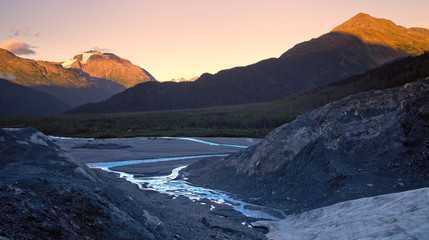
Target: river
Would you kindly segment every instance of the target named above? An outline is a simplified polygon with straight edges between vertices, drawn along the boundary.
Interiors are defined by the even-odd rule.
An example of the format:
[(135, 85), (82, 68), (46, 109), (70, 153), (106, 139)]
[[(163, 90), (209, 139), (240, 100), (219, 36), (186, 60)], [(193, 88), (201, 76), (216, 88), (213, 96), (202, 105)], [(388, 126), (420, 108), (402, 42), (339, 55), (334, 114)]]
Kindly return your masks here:
[[(179, 178), (179, 171), (187, 167), (187, 165), (179, 166), (173, 169), (171, 173), (167, 175), (149, 176), (142, 174), (133, 174), (122, 171), (114, 170), (111, 168), (140, 164), (145, 164), (163, 162), (171, 162), (189, 159), (198, 159), (212, 157), (225, 157), (229, 155), (228, 153), (218, 153), (216, 154), (208, 154), (184, 156), (162, 157), (155, 158), (133, 159), (114, 161), (116, 160), (107, 161), (87, 162), (87, 167), (101, 169), (108, 172), (114, 173), (130, 182), (138, 185), (141, 190), (152, 190), (160, 193), (172, 195), (174, 198), (178, 196), (185, 196), (192, 200), (198, 204), (207, 204), (206, 201), (198, 201), (203, 199), (207, 199), (215, 203), (229, 205), (246, 216), (270, 220), (279, 220), (278, 216), (285, 215), (277, 210), (247, 203), (233, 197), (229, 194), (216, 190), (193, 186), (187, 181), (187, 178)], [(237, 150), (247, 148), (248, 146), (237, 144), (222, 143), (210, 141), (205, 139), (170, 137), (158, 138), (165, 141), (164, 144), (171, 144), (170, 141), (175, 141), (188, 142), (188, 144), (203, 144), (215, 148), (233, 148)], [(51, 136), (51, 139), (66, 141), (82, 141), (86, 142), (97, 141), (92, 139), (78, 139), (54, 137)], [(124, 141), (124, 139), (111, 139), (106, 142), (115, 142)], [(211, 211), (216, 207), (211, 205)], [(121, 149), (116, 150), (121, 152)]]

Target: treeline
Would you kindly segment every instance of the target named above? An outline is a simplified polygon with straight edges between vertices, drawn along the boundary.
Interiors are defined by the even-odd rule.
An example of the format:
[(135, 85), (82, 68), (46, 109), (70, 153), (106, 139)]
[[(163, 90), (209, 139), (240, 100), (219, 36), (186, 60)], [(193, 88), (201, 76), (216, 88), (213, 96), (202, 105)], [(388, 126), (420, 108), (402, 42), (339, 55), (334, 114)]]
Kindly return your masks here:
[(39, 117), (9, 116), (0, 118), (0, 127), (21, 127), (32, 126), (50, 135), (84, 137), (95, 137), (99, 138), (114, 137), (151, 136), (209, 136), (250, 137), (262, 137), (275, 128), (294, 119), (299, 115), (324, 105), (328, 103), (356, 93), (374, 89), (383, 89), (401, 86), (408, 82), (414, 81), (429, 76), (429, 52), (416, 57), (407, 57), (380, 67), (362, 74), (338, 81), (327, 86), (301, 92), (275, 102), (267, 103), (224, 106), (200, 109), (129, 113), (107, 114), (62, 115)]

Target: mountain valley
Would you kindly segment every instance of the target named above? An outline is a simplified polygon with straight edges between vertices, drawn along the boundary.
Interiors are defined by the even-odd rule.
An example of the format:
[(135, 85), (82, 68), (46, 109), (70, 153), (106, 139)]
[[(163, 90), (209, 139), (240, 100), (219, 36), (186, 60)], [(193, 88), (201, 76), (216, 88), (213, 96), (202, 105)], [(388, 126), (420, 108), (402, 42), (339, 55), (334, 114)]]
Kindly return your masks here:
[[(266, 59), (252, 65), (223, 70), (215, 74), (203, 74), (194, 82), (175, 83), (167, 82), (163, 83), (153, 82), (139, 84), (103, 102), (87, 104), (73, 109), (67, 113), (102, 113), (148, 111), (159, 110), (201, 108), (213, 106), (275, 101), (303, 90), (326, 85), (333, 82), (355, 74), (359, 74), (388, 62), (410, 55), (420, 54), (429, 49), (429, 36), (424, 29), (407, 29), (396, 25), (391, 22), (384, 24), (388, 20), (375, 18), (365, 14), (358, 14), (332, 31), (315, 39), (298, 44), (277, 58)], [(401, 41), (394, 39), (390, 40), (391, 36), (384, 33), (392, 28), (401, 35)], [(404, 48), (413, 48), (415, 42), (419, 43), (418, 48), (407, 52)], [(380, 35), (375, 41), (368, 41), (369, 36)], [(367, 31), (366, 25), (377, 26)], [(385, 43), (378, 39), (384, 39)]]
[[(189, 79), (179, 78), (160, 83), (145, 69), (100, 47), (75, 55), (71, 60), (54, 62), (22, 58), (5, 49), (0, 49), (0, 202), (0, 240), (26, 239), (200, 239), (260, 240), (295, 239), (426, 239), (429, 230), (429, 29), (402, 27), (389, 20), (360, 13), (324, 34), (296, 45), (275, 58), (264, 59), (251, 65), (222, 70), (214, 74), (205, 73)], [(135, 41), (142, 44), (160, 35), (146, 35), (140, 38), (127, 38), (114, 31), (111, 39), (118, 37), (126, 43)], [(182, 40), (169, 35), (165, 40), (176, 45)], [(21, 42), (21, 47), (34, 54), (34, 46)], [(147, 33), (147, 22), (139, 22), (138, 30)], [(26, 37), (37, 37), (27, 27)], [(13, 31), (15, 36), (26, 35), (20, 31)], [(186, 59), (183, 53), (174, 60)]]

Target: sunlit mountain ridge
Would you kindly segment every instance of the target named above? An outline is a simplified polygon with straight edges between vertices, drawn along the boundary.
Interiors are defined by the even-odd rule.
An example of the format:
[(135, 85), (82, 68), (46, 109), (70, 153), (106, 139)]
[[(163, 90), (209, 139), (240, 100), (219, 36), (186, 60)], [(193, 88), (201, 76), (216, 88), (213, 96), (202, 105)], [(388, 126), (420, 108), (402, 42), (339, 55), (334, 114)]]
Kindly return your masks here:
[(424, 28), (416, 28), (418, 27), (407, 28), (400, 26), (389, 20), (381, 18), (376, 18), (364, 13), (360, 13), (349, 20), (333, 29), (332, 32), (338, 32), (350, 34), (357, 37), (365, 43), (378, 44), (391, 47), (409, 55), (418, 55), (429, 49), (429, 30)]
[[(139, 84), (103, 102), (83, 105), (69, 111), (69, 113), (92, 113), (127, 112), (178, 109), (197, 108), (216, 106), (275, 101), (303, 90), (323, 86), (352, 75), (359, 74), (399, 58), (415, 54), (409, 54), (401, 49), (412, 49), (415, 42), (424, 42), (429, 39), (404, 30), (401, 34), (405, 40), (401, 48), (384, 44), (367, 42), (360, 39), (371, 39), (374, 34), (386, 42), (392, 42), (387, 34), (393, 28), (404, 29), (389, 21), (372, 17), (365, 14), (359, 14), (348, 21), (333, 29), (347, 29), (349, 25), (356, 26), (353, 31), (359, 31), (361, 36), (370, 35), (366, 37), (361, 37), (345, 30), (332, 31), (314, 39), (298, 44), (284, 53), (278, 58), (267, 59), (251, 65), (224, 70), (214, 74), (203, 73), (196, 82), (186, 82), (178, 84), (152, 82)], [(429, 50), (429, 46), (423, 44), (420, 51)], [(366, 31), (364, 26), (374, 26), (378, 27), (371, 27), (371, 31)], [(353, 22), (360, 22), (354, 25)]]
[(77, 55), (72, 59), (62, 63), (63, 67), (74, 70), (81, 70), (77, 72), (83, 72), (93, 77), (102, 78), (118, 83), (128, 88), (140, 83), (148, 81), (156, 81), (155, 78), (142, 68), (133, 64), (128, 60), (111, 53), (102, 53), (98, 51), (87, 51), (87, 52)]
[(52, 95), (71, 106), (75, 106), (90, 102), (95, 102), (107, 99), (113, 95), (139, 83), (147, 81), (156, 81), (147, 71), (131, 63), (130, 61), (112, 54), (95, 51), (91, 51), (77, 55), (71, 60), (65, 62), (59, 63), (22, 58), (17, 56), (5, 49), (0, 49), (0, 77), (10, 81), (10, 82), (42, 91)]

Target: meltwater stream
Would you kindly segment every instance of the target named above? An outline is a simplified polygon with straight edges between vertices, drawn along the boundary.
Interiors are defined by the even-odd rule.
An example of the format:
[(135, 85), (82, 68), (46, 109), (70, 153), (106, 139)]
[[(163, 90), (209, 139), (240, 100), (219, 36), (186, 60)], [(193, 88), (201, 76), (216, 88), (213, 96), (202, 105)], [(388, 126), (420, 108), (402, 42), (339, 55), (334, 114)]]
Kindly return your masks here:
[[(281, 211), (251, 204), (238, 200), (222, 192), (205, 188), (192, 186), (188, 183), (186, 178), (182, 179), (178, 179), (179, 171), (187, 166), (183, 166), (173, 169), (171, 175), (161, 176), (144, 177), (140, 174), (136, 175), (114, 170), (110, 168), (128, 165), (150, 163), (172, 161), (190, 159), (213, 157), (225, 157), (229, 154), (212, 154), (210, 155), (204, 155), (158, 158), (103, 162), (86, 163), (88, 167), (101, 169), (105, 171), (115, 173), (126, 180), (138, 185), (142, 189), (152, 190), (167, 194), (174, 196), (184, 196), (196, 201), (203, 199), (207, 199), (215, 203), (222, 204), (226, 204), (232, 206), (235, 210), (240, 212), (249, 217), (259, 218), (271, 220), (277, 220), (285, 216)], [(221, 143), (217, 143), (194, 138), (176, 137), (162, 137), (162, 139), (166, 139), (195, 142), (216, 147), (248, 148), (248, 146)], [(96, 139), (90, 138), (75, 138), (52, 136), (48, 137), (55, 140), (74, 140), (91, 141)], [(216, 208), (212, 205), (210, 210)], [(114, 141), (116, 139), (110, 139)]]
[[(110, 169), (113, 167), (128, 165), (133, 164), (148, 163), (179, 160), (196, 158), (217, 157), (227, 156), (227, 154), (219, 154), (215, 155), (203, 155), (154, 159), (108, 162), (86, 163), (91, 168), (97, 168), (105, 171), (119, 174), (120, 178), (125, 178), (126, 180), (138, 185), (142, 189), (154, 190), (163, 193), (175, 196), (181, 195), (187, 197), (192, 200), (196, 200), (207, 199), (213, 202), (221, 204), (226, 204), (232, 206), (235, 210), (240, 212), (249, 217), (260, 218), (272, 220), (278, 220), (283, 214), (282, 212), (272, 209), (247, 203), (233, 198), (226, 194), (219, 191), (193, 186), (186, 182), (187, 178), (181, 179), (177, 179), (180, 170), (181, 170), (187, 166), (183, 166), (175, 168), (170, 175), (164, 176), (147, 177), (135, 176), (135, 175)], [(212, 211), (215, 207), (211, 206)]]

